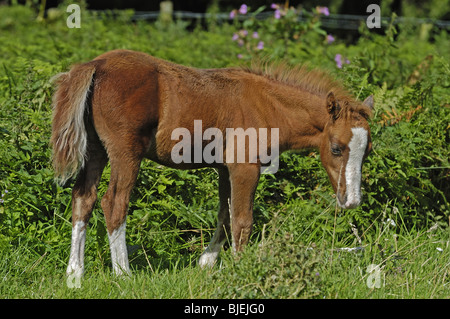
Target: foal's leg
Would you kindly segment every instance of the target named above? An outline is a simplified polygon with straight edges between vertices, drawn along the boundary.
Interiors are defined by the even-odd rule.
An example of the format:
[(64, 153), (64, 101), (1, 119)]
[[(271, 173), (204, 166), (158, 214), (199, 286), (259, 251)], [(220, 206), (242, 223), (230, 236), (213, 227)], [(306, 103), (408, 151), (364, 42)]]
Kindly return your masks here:
[(72, 191), (72, 238), (70, 256), (66, 274), (80, 278), (84, 271), (84, 251), (86, 231), (86, 227), (97, 199), (97, 187), (101, 177), (104, 168), (107, 162), (107, 156), (105, 151), (99, 142), (90, 142), (88, 145), (88, 158), (84, 166), (79, 173), (75, 184)]
[(232, 245), (234, 252), (241, 251), (248, 242), (252, 227), (253, 219), (253, 207), (254, 197), (260, 174), (260, 166), (256, 164), (238, 164), (229, 165), (229, 169), (231, 188), (231, 223), (233, 244)]
[(229, 204), (231, 192), (228, 169), (226, 167), (218, 169), (219, 177), (219, 192), (220, 206), (218, 215), (218, 219), (217, 228), (211, 241), (207, 248), (200, 257), (199, 262), (200, 267), (204, 268), (205, 266), (212, 267), (216, 261), (221, 249), (227, 238), (228, 234), (230, 234), (230, 219)]
[(109, 152), (111, 167), (111, 177), (108, 189), (101, 201), (101, 205), (105, 215), (108, 232), (113, 270), (116, 275), (129, 274), (130, 272), (125, 238), (126, 218), (130, 195), (135, 183), (138, 174), (141, 158), (137, 159), (115, 156)]

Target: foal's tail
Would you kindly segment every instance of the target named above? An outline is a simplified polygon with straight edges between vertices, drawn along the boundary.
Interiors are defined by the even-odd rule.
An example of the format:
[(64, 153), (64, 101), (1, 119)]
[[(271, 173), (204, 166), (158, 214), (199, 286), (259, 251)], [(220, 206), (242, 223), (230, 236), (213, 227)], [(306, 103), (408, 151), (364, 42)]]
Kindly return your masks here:
[(84, 117), (88, 101), (89, 93), (95, 71), (95, 64), (83, 64), (74, 66), (69, 72), (56, 75), (53, 79), (58, 86), (53, 98), (53, 111), (51, 144), (53, 148), (53, 158), (52, 158), (55, 175), (55, 180), (63, 184), (78, 171), (78, 169), (84, 166), (87, 150), (87, 134)]

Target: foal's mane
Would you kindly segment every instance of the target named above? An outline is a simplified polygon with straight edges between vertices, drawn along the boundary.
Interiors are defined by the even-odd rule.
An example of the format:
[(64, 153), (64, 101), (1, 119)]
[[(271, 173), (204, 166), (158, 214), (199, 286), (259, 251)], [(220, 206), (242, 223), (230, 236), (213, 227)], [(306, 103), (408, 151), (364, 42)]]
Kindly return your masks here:
[(325, 98), (331, 90), (336, 98), (341, 102), (342, 112), (346, 113), (351, 112), (358, 112), (367, 118), (372, 114), (370, 108), (354, 98), (354, 96), (339, 83), (328, 73), (324, 71), (316, 69), (311, 69), (304, 65), (299, 65), (293, 66), (289, 65), (285, 62), (269, 62), (265, 60), (253, 60), (250, 66), (243, 66), (242, 69), (247, 72), (265, 77), (269, 79), (289, 85), (319, 96)]

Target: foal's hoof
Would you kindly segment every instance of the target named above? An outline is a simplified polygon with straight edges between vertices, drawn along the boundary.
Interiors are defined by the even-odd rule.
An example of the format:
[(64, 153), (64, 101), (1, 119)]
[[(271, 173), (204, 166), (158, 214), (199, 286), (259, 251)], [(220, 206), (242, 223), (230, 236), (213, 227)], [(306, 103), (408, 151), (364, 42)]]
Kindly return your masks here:
[(215, 264), (217, 259), (218, 253), (205, 251), (200, 257), (198, 263), (201, 269), (210, 268), (212, 268)]
[(120, 266), (116, 264), (114, 264), (113, 267), (113, 272), (114, 276), (121, 278), (130, 277), (132, 276), (132, 274), (128, 264), (124, 265), (125, 266)]

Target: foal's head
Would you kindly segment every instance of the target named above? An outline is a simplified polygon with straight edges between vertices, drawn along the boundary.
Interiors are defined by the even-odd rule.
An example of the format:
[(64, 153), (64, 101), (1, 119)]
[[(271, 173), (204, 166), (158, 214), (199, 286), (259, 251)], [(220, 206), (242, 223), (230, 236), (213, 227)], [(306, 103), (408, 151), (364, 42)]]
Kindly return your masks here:
[(328, 111), (329, 118), (323, 132), (323, 137), (320, 148), (321, 160), (328, 174), (334, 189), (336, 193), (338, 205), (343, 208), (355, 208), (360, 204), (361, 198), (361, 173), (363, 160), (367, 157), (371, 150), (372, 146), (369, 126), (367, 120), (373, 107), (373, 96), (369, 96), (363, 103), (359, 102), (347, 97), (339, 99), (330, 91), (326, 98), (326, 107)]

